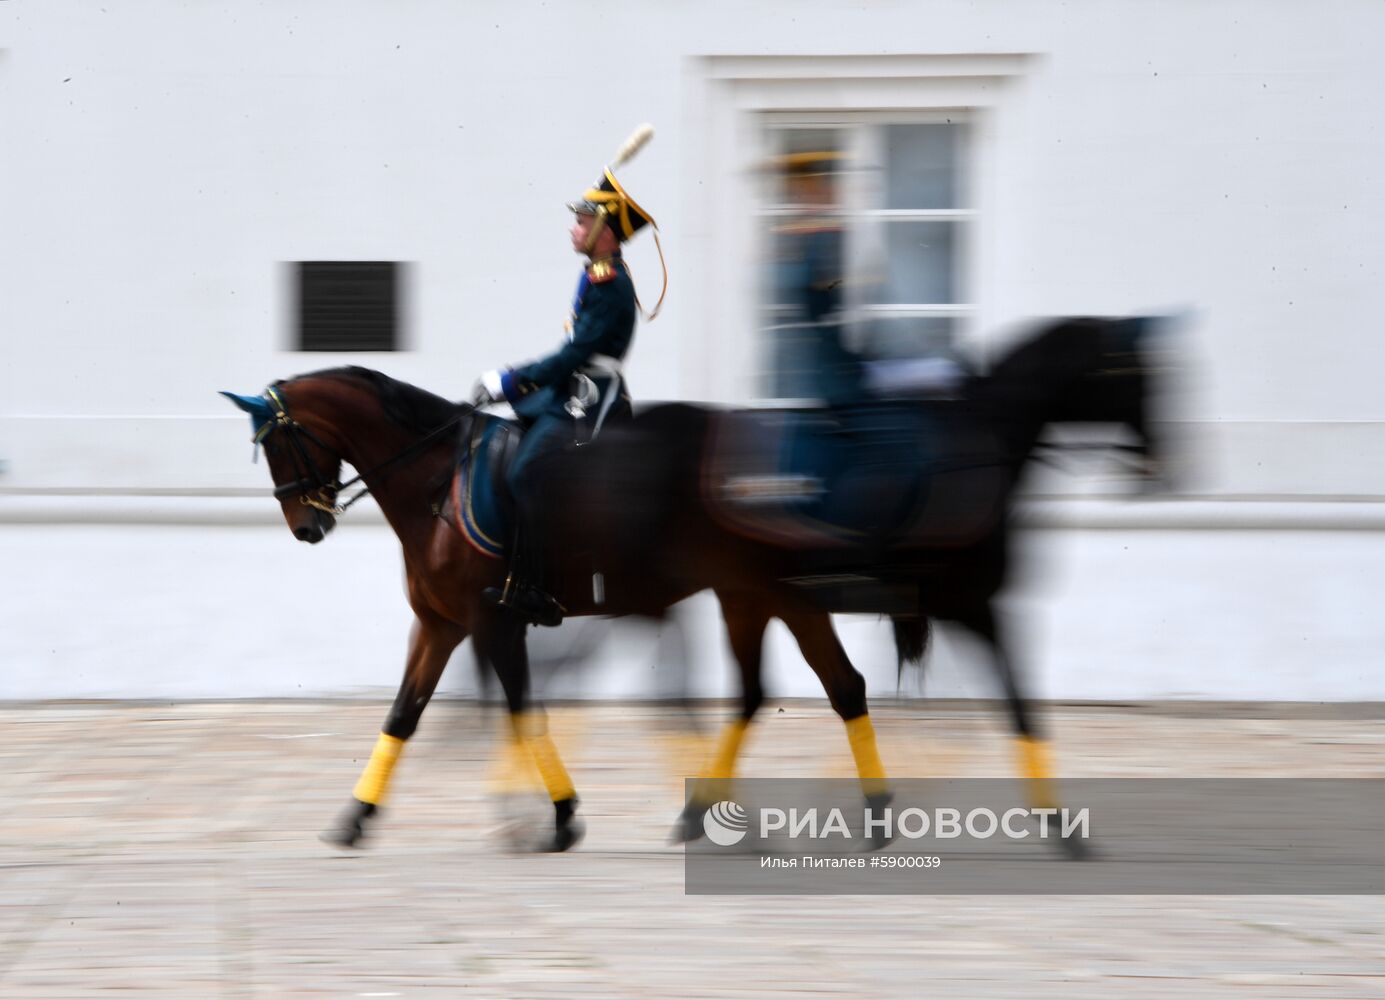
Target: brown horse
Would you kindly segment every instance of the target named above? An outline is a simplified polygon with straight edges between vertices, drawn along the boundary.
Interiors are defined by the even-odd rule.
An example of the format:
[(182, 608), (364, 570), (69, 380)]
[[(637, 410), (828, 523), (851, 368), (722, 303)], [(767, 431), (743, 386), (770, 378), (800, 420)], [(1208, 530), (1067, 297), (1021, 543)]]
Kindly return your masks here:
[[(414, 730), (454, 649), (470, 635), (482, 660), (494, 668), (505, 694), (515, 739), (531, 754), (555, 807), (555, 830), (546, 847), (563, 851), (580, 839), (575, 790), (538, 713), (531, 711), (524, 622), (481, 601), (481, 590), (503, 580), (504, 564), (469, 545), (450, 515), (448, 492), (459, 463), (459, 440), (468, 440), (479, 422), (496, 419), (366, 369), (344, 368), (305, 375), (270, 386), (262, 397), (225, 395), (253, 416), (287, 524), (298, 540), (317, 544), (332, 531), (339, 512), (341, 463), (354, 466), (401, 542), (405, 566), (407, 595), (415, 616), (403, 679), (352, 801), (323, 839), (340, 846), (356, 846), (383, 800), (399, 754)], [(742, 717), (728, 728), (707, 771), (706, 797), (717, 794), (715, 780), (730, 776), (746, 724), (762, 703), (760, 639), (771, 616), (786, 622), (846, 724), (868, 796), (882, 794), (884, 776), (865, 708), (865, 683), (843, 652), (826, 614), (773, 580), (759, 582), (751, 551), (726, 546), (718, 529), (707, 523), (697, 535), (679, 535), (674, 555), (720, 545), (726, 550), (697, 573), (609, 572), (601, 603), (564, 596), (570, 613), (658, 615), (687, 596), (710, 587), (717, 591), (742, 679)]]
[[(1044, 753), (1001, 640), (991, 605), (1007, 571), (1008, 500), (1043, 427), (1054, 421), (1113, 421), (1133, 428), (1143, 455), (1149, 447), (1144, 358), (1137, 327), (1121, 321), (1058, 322), (1016, 350), (938, 419), (962, 431), (971, 454), (961, 500), (978, 509), (963, 540), (942, 532), (818, 553), (729, 530), (706, 499), (704, 477), (716, 411), (680, 404), (653, 407), (625, 427), (610, 429), (593, 445), (555, 457), (549, 481), (562, 484), (562, 502), (551, 505), (558, 596), (571, 614), (658, 615), (677, 601), (708, 588), (717, 594), (743, 687), (739, 718), (727, 727), (682, 824), (685, 838), (700, 835), (701, 810), (721, 796), (749, 722), (762, 702), (761, 647), (766, 626), (775, 617), (787, 624), (845, 724), (865, 795), (872, 800), (889, 794), (867, 709), (864, 678), (852, 667), (833, 630), (829, 610), (877, 610), (894, 616), (901, 657), (919, 655), (929, 616), (961, 621), (990, 642), (1019, 736), (1023, 771), (1034, 780), (1050, 777)], [(302, 541), (320, 542), (335, 524), (342, 461), (356, 468), (402, 543), (409, 601), (416, 615), (404, 676), (353, 800), (324, 839), (344, 847), (357, 844), (383, 799), (399, 753), (414, 731), (452, 651), (468, 635), (503, 685), (516, 739), (531, 754), (556, 809), (550, 850), (566, 850), (580, 837), (574, 787), (530, 702), (524, 622), (481, 601), (481, 590), (502, 581), (503, 563), (469, 544), (454, 524), (449, 496), (462, 442), (492, 417), (368, 370), (345, 367), (274, 384), (260, 397), (228, 396), (253, 417), (289, 528)], [(843, 578), (868, 581), (864, 588), (822, 588), (814, 582)]]

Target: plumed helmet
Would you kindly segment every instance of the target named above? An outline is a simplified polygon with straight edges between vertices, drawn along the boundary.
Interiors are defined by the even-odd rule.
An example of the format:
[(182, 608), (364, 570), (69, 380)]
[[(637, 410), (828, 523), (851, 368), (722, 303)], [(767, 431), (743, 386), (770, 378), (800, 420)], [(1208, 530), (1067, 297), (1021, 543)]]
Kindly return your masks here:
[(622, 243), (628, 240), (641, 229), (650, 224), (657, 226), (652, 217), (632, 199), (616, 178), (608, 166), (596, 184), (585, 192), (580, 200), (569, 203), (568, 208), (579, 215), (605, 215), (607, 224)]
[(593, 186), (583, 193), (581, 199), (570, 203), (568, 207), (577, 214), (598, 216), (611, 228), (621, 243), (625, 242), (646, 225), (658, 228), (652, 217), (632, 199), (616, 178), (613, 171), (634, 156), (653, 136), (653, 127), (647, 123), (638, 126), (617, 152), (610, 164), (604, 168), (601, 176)]

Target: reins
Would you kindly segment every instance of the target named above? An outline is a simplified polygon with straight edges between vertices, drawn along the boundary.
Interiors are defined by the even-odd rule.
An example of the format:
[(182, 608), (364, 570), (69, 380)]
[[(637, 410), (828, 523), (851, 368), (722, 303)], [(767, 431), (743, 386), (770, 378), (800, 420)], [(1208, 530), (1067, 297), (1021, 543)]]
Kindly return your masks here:
[[(456, 417), (431, 431), (401, 452), (368, 470), (360, 473), (351, 479), (338, 485), (337, 492), (347, 488), (385, 467), (407, 457), (420, 450), (447, 431), (457, 426), (466, 414), (460, 412)], [(370, 492), (369, 487), (364, 487), (345, 503), (337, 506), (333, 513), (341, 514)]]

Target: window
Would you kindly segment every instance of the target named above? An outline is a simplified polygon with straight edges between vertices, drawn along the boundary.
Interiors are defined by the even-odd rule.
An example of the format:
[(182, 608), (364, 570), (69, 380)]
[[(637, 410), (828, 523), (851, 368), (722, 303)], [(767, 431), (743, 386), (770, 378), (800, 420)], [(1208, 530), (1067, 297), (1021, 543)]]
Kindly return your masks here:
[[(764, 114), (762, 135), (767, 162), (798, 153), (832, 153), (830, 212), (842, 232), (842, 298), (846, 343), (872, 360), (915, 358), (949, 353), (973, 312), (965, 270), (974, 215), (969, 194), (971, 134), (966, 114), (942, 111), (923, 113)], [(761, 284), (762, 328), (768, 335), (766, 386), (773, 397), (792, 398), (806, 395), (802, 339), (794, 329), (803, 320), (786, 292), (785, 270), (793, 264), (784, 236), (804, 210), (793, 205), (783, 173), (767, 170), (759, 208), (762, 251), (769, 264)]]
[(370, 352), (400, 350), (399, 323), (399, 263), (390, 261), (359, 262), (337, 261), (305, 261), (296, 263), (296, 351)]
[[(868, 189), (846, 211), (856, 242), (882, 241), (887, 227), (904, 226), (906, 219), (885, 223), (891, 212), (911, 211), (914, 222), (942, 223), (952, 239), (948, 277), (952, 302), (919, 290), (899, 293), (867, 295), (857, 283), (846, 289), (855, 304), (855, 318), (868, 320), (877, 330), (852, 329), (853, 340), (873, 340), (884, 349), (918, 349), (936, 339), (983, 358), (987, 330), (1014, 313), (1014, 297), (998, 294), (999, 248), (1006, 246), (1007, 188), (1000, 181), (1022, 167), (1015, 161), (1025, 132), (1025, 80), (1036, 62), (1032, 53), (956, 52), (827, 55), (707, 55), (687, 61), (690, 106), (700, 110), (690, 120), (683, 175), (698, 211), (682, 217), (681, 322), (702, 333), (702, 348), (679, 369), (682, 394), (731, 403), (748, 402), (774, 388), (767, 376), (774, 363), (771, 299), (766, 280), (766, 222), (780, 202), (762, 167), (790, 129), (815, 128), (837, 132), (854, 157), (847, 190)], [(886, 209), (886, 126), (955, 125), (950, 207)], [(867, 277), (882, 278), (864, 265), (853, 244), (850, 263)], [(896, 261), (896, 286), (914, 277)], [(902, 136), (895, 141), (896, 161), (905, 158)]]

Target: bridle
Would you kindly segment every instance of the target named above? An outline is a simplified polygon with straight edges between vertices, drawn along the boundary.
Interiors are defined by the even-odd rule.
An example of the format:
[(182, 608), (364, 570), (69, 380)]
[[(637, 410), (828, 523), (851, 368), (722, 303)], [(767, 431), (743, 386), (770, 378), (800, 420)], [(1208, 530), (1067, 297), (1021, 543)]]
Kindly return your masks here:
[[(1150, 458), (1145, 445), (1116, 441), (1057, 442), (1043, 441), (1037, 443), (1034, 455), (1036, 461), (1062, 471), (1073, 471), (1083, 458), (1091, 456), (1115, 465), (1120, 471), (1138, 476), (1153, 476), (1157, 467)], [(1141, 352), (1131, 345), (1121, 344), (1114, 349), (1106, 345), (1099, 358), (1099, 367), (1082, 375), (1084, 381), (1098, 381), (1110, 378), (1138, 375), (1144, 377), (1159, 373), (1163, 369), (1155, 369), (1147, 364)], [(1073, 461), (1064, 464), (1064, 455), (1072, 457)]]
[(295, 479), (275, 487), (274, 497), (281, 500), (297, 495), (300, 503), (330, 514), (340, 515), (347, 507), (335, 503), (336, 496), (345, 485), (321, 472), (304, 442), (304, 438), (331, 454), (331, 449), (313, 432), (290, 416), (287, 406), (276, 386), (269, 386), (264, 395), (274, 409), (274, 417), (257, 431), (254, 438), (256, 444), (263, 445), (273, 431), (281, 430), (288, 443), (286, 450), (293, 464)]
[(344, 482), (325, 475), (320, 471), (303, 439), (309, 441), (330, 454), (332, 450), (312, 431), (292, 417), (276, 385), (267, 388), (264, 395), (274, 409), (274, 416), (255, 433), (254, 442), (261, 445), (275, 430), (282, 430), (289, 444), (287, 451), (294, 465), (295, 480), (276, 486), (274, 498), (282, 500), (296, 495), (301, 504), (338, 517), (371, 491), (365, 485), (344, 504), (336, 504), (336, 498), (345, 489), (363, 481), (365, 477), (418, 451), (461, 422), (467, 412), (462, 412), (392, 457)]

